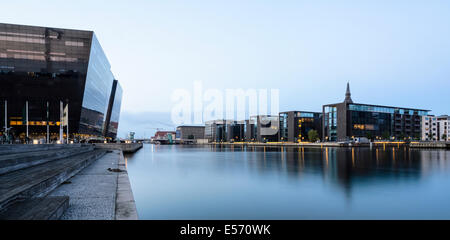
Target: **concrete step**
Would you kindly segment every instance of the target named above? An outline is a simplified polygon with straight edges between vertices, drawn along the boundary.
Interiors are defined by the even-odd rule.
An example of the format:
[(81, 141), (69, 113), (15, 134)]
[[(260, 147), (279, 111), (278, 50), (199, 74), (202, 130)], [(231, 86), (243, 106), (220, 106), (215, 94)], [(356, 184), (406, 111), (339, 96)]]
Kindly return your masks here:
[(44, 151), (53, 149), (70, 148), (74, 148), (86, 146), (91, 144), (35, 144), (37, 145), (31, 144), (1, 144), (0, 147), (0, 155), (5, 155), (10, 154), (21, 153), (37, 151)]
[(73, 176), (92, 162), (104, 155), (107, 152), (104, 150), (93, 150), (63, 159), (48, 162), (31, 167), (7, 173), (0, 176), (0, 210), (5, 209), (16, 201), (45, 196), (59, 185), (68, 179)]
[(41, 164), (47, 162), (69, 157), (74, 155), (93, 150), (93, 146), (87, 146), (83, 147), (68, 147), (52, 149), (50, 150), (34, 151), (22, 153), (17, 153), (5, 155), (0, 155), (0, 175), (10, 172), (22, 169)]
[(58, 220), (69, 206), (69, 196), (59, 196), (57, 197), (51, 197), (35, 198), (23, 201), (17, 202), (13, 204), (7, 209), (1, 212), (0, 213), (0, 220)]

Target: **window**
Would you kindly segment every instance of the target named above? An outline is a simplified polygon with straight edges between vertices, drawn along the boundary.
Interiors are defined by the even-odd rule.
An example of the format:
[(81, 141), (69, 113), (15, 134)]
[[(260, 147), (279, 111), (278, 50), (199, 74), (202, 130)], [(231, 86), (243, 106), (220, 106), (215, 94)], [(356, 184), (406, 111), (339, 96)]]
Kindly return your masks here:
[(84, 43), (83, 42), (71, 41), (65, 41), (65, 45), (68, 46), (76, 46), (80, 47), (84, 46)]

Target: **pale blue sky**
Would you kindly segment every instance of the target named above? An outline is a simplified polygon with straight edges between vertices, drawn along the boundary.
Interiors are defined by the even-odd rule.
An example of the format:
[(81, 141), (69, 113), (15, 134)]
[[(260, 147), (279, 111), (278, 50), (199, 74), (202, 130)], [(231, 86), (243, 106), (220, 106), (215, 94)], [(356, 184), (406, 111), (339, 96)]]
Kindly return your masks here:
[(450, 114), (450, 1), (437, 1), (273, 1), (256, 0), (252, 1), (193, 1), (44, 1), (2, 1), (1, 7), (0, 22), (94, 30), (111, 63), (113, 72), (122, 84), (124, 91), (123, 112), (168, 112), (174, 103), (170, 102), (170, 95), (175, 88), (193, 89), (193, 81), (202, 81), (205, 88), (280, 88), (280, 110), (301, 110), (320, 111), (323, 104), (343, 101), (346, 81), (350, 81), (354, 102), (431, 109), (434, 114)]

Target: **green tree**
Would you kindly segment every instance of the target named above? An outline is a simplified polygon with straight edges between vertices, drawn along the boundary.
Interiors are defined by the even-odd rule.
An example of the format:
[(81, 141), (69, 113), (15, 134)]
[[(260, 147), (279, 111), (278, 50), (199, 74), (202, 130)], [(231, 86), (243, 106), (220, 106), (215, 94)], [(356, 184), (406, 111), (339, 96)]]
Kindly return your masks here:
[(417, 132), (414, 136), (414, 140), (418, 140), (417, 141), (421, 140), (421, 138), (420, 134), (417, 134)]
[(447, 134), (443, 134), (442, 137), (444, 140), (445, 141), (447, 141), (447, 137), (448, 139)]
[(316, 142), (319, 138), (318, 132), (315, 130), (312, 129), (308, 131), (308, 138), (310, 142)]
[(385, 140), (389, 140), (391, 136), (390, 137), (390, 132), (388, 131), (384, 131), (382, 134), (382, 139)]
[(367, 138), (372, 141), (373, 139), (373, 134), (371, 132), (367, 132), (366, 135)]

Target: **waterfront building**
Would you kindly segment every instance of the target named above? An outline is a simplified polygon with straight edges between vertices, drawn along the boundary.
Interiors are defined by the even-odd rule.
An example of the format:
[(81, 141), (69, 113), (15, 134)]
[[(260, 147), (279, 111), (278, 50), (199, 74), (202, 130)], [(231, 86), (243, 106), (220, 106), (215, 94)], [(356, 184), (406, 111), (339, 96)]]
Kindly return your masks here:
[(253, 116), (246, 120), (245, 121), (244, 129), (245, 137), (245, 141), (248, 142), (254, 142), (256, 139), (257, 126), (256, 124), (257, 120), (255, 116)]
[(347, 89), (344, 102), (335, 104), (323, 105), (323, 140), (328, 141), (344, 141), (356, 137), (366, 137), (374, 139), (383, 139), (393, 137), (397, 139), (411, 138), (412, 139), (420, 139), (421, 135), (421, 123), (422, 117), (428, 115), (429, 110), (396, 107), (354, 103), (351, 97), (349, 84), (347, 84)]
[(255, 140), (256, 126), (255, 121), (251, 120), (243, 120), (239, 121), (231, 120), (213, 120), (205, 122), (205, 139), (208, 139), (209, 142), (234, 142), (253, 141)]
[(438, 116), (434, 116), (431, 115), (427, 116), (422, 116), (422, 134), (421, 139), (425, 141), (450, 141), (450, 116), (446, 115)]
[(117, 134), (122, 96), (122, 88), (111, 71), (109, 62), (96, 36), (93, 31), (76, 30), (8, 24), (0, 24), (0, 113), (1, 117), (0, 128), (11, 136), (23, 139), (27, 138), (34, 139), (61, 140), (61, 127), (65, 126), (64, 139), (69, 133), (70, 139), (104, 137), (115, 138)]
[(204, 139), (205, 137), (205, 126), (190, 126), (184, 125), (186, 126), (178, 126), (176, 129), (176, 139), (178, 140), (197, 139)]
[(322, 135), (322, 113), (315, 112), (295, 111), (289, 111), (287, 112), (281, 112), (279, 115), (280, 129), (279, 127), (280, 141), (285, 142), (299, 142), (308, 141), (308, 132), (311, 130), (316, 130), (320, 138)]
[(208, 139), (209, 142), (227, 142), (228, 140), (228, 136), (227, 132), (228, 128), (227, 126), (231, 125), (235, 121), (229, 120), (219, 119), (221, 120), (212, 120), (205, 122), (205, 139)]
[(241, 142), (245, 141), (245, 124), (246, 126), (245, 120), (241, 120), (243, 121), (229, 121), (231, 122), (227, 125), (226, 132), (226, 141), (229, 142)]
[(157, 142), (163, 144), (172, 144), (174, 141), (176, 137), (176, 132), (174, 131), (157, 131), (153, 137), (151, 137), (151, 141), (153, 142)]
[(257, 116), (256, 117), (256, 134), (255, 134), (257, 142), (275, 142), (279, 141), (279, 116), (277, 115), (259, 115)]

